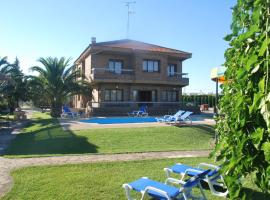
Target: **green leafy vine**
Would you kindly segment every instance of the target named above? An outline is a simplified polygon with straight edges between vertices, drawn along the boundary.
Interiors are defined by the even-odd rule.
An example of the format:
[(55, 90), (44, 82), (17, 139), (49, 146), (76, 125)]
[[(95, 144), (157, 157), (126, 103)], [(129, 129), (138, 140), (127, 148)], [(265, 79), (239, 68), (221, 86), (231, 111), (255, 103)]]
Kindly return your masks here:
[(243, 188), (242, 181), (246, 176), (253, 176), (254, 183), (265, 193), (270, 193), (270, 93), (269, 88), (270, 84), (269, 79), (269, 37), (270, 31), (269, 20), (270, 16), (269, 11), (270, 7), (269, 0), (238, 0), (236, 5), (233, 9), (233, 19), (231, 27), (232, 33), (225, 37), (225, 40), (229, 41), (230, 46), (225, 53), (226, 62), (224, 64), (227, 69), (225, 75), (227, 83), (223, 85), (223, 92), (224, 94), (219, 103), (219, 116), (217, 120), (217, 131), (219, 135), (219, 140), (213, 153), (217, 159), (223, 161), (223, 171), (231, 199), (249, 199)]

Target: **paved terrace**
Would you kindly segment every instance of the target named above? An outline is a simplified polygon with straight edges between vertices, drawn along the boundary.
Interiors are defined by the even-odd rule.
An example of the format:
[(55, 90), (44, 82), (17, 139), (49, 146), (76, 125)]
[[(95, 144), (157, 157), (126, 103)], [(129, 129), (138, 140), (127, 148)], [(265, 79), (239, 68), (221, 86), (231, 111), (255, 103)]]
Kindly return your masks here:
[[(117, 154), (97, 154), (61, 156), (46, 157), (28, 158), (19, 158), (11, 159), (0, 157), (0, 197), (4, 196), (11, 189), (13, 185), (13, 181), (10, 172), (17, 169), (25, 167), (34, 166), (51, 165), (74, 164), (84, 163), (107, 162), (124, 161), (139, 160), (156, 159), (173, 158), (196, 157), (207, 157), (211, 151), (205, 150), (201, 151), (180, 151), (158, 152), (133, 153)], [(64, 130), (76, 130), (89, 129), (102, 128), (137, 127), (170, 126), (170, 125), (163, 123), (150, 123), (116, 124), (95, 124), (79, 122), (79, 120), (67, 119), (59, 119), (59, 121), (62, 126)], [(214, 120), (205, 119), (201, 121), (194, 121), (192, 125), (203, 124), (215, 124)], [(8, 134), (7, 131), (5, 135), (15, 135), (20, 133), (20, 128), (22, 128), (22, 124), (11, 131)], [(180, 124), (185, 125), (191, 124), (189, 122), (186, 124)], [(8, 142), (15, 137), (9, 136), (12, 137)]]

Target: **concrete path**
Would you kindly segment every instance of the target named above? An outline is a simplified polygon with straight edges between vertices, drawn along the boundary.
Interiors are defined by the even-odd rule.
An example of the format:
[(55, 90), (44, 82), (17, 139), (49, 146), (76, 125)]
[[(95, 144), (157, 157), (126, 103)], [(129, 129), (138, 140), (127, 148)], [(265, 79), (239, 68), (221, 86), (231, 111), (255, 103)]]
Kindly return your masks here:
[(24, 110), (27, 116), (27, 119), (29, 120), (17, 121), (12, 121), (8, 123), (10, 125), (6, 126), (2, 126), (0, 129), (0, 156), (3, 155), (4, 155), (5, 151), (9, 145), (12, 140), (16, 137), (16, 135), (20, 133), (23, 127), (25, 127), (30, 121), (32, 114), (35, 111), (29, 110)]
[(11, 141), (11, 140), (15, 138), (15, 135), (12, 134), (12, 129), (8, 128), (1, 128), (0, 131), (0, 155), (3, 155), (6, 149)]
[[(148, 127), (158, 127), (171, 126), (170, 124), (154, 122), (142, 123), (137, 123), (109, 124), (105, 124), (89, 123), (81, 122), (77, 119), (63, 119), (59, 118), (58, 120), (64, 131), (69, 130), (73, 131), (80, 130), (95, 129), (99, 129), (110, 128), (108, 129), (115, 128), (129, 128)], [(204, 124), (209, 125), (214, 125), (215, 123), (214, 119), (205, 119), (201, 121), (194, 121), (193, 120), (192, 125), (200, 125)], [(180, 126), (190, 125), (190, 123), (189, 122), (184, 122), (180, 124), (177, 125)]]
[(27, 123), (29, 123), (29, 120), (23, 120), (25, 121), (15, 122), (11, 122), (10, 126), (8, 127), (6, 127), (0, 128), (0, 155), (4, 155), (6, 149), (9, 145), (12, 140), (16, 137), (16, 135), (20, 133), (22, 128), (26, 126)]
[(67, 156), (44, 157), (32, 158), (23, 158), (11, 159), (0, 157), (0, 197), (4, 196), (12, 187), (13, 183), (12, 178), (9, 173), (12, 171), (24, 167), (32, 166), (51, 165), (74, 164), (84, 163), (105, 162), (125, 161), (154, 159), (173, 158), (198, 157), (207, 157), (211, 151), (205, 150), (203, 151), (181, 151), (159, 152), (132, 153), (124, 154), (111, 154), (89, 155)]

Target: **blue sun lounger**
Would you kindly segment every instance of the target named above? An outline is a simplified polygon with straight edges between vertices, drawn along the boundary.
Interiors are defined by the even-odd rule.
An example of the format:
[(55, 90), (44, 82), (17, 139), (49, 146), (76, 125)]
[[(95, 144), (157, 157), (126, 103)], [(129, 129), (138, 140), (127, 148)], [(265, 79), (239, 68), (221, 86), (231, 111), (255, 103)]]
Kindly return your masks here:
[(143, 107), (142, 105), (138, 111), (133, 111), (128, 113), (127, 112), (128, 116), (138, 117), (142, 116), (140, 117), (147, 117), (148, 116), (147, 109), (146, 105), (143, 105)]
[(182, 110), (180, 110), (173, 115), (164, 115), (164, 116), (160, 118), (156, 118), (157, 121), (160, 122), (170, 122), (177, 121), (178, 118), (184, 113), (186, 112)]
[(191, 123), (192, 125), (192, 120), (190, 116), (193, 112), (187, 111), (185, 113), (178, 117), (179, 118), (175, 121), (173, 122), (177, 123), (175, 122), (180, 122), (189, 120)]
[[(200, 163), (197, 167), (193, 167), (179, 163), (167, 168), (164, 168), (167, 178), (170, 178), (172, 173), (179, 174), (180, 176), (180, 180), (184, 180), (187, 176), (195, 176), (207, 170), (211, 170), (205, 177), (203, 180), (207, 183), (209, 187), (212, 194), (216, 196), (224, 197), (228, 194), (228, 190), (225, 183), (224, 179), (221, 174), (220, 176), (219, 169), (220, 171), (220, 166), (217, 166), (205, 163)], [(221, 187), (224, 191), (222, 192), (215, 190), (215, 186)]]
[(63, 106), (62, 111), (61, 118), (64, 118), (69, 117), (74, 118), (79, 117), (79, 114), (75, 112), (72, 112), (70, 108), (67, 106)]
[[(155, 199), (162, 200), (183, 199), (185, 200), (198, 198), (207, 200), (202, 188), (200, 182), (206, 175), (211, 170), (207, 170), (191, 178), (187, 181), (178, 180), (173, 178), (168, 178), (165, 183), (166, 184), (152, 180), (145, 177), (139, 179), (133, 182), (127, 184), (123, 184), (123, 187), (125, 190), (126, 195), (128, 200), (134, 200), (131, 196), (131, 190), (133, 190), (141, 193), (142, 194), (141, 199), (142, 200), (148, 196), (152, 197)], [(193, 188), (198, 186), (201, 192), (201, 193), (200, 197), (197, 197), (193, 196), (192, 192), (192, 188)], [(170, 185), (168, 185), (168, 183), (180, 185), (180, 188), (175, 187)]]

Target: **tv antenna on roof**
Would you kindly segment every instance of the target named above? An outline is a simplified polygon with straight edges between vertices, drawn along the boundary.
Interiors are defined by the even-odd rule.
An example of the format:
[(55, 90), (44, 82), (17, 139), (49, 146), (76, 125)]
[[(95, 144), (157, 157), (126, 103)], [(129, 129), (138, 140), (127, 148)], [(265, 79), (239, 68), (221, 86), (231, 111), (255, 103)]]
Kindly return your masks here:
[(128, 2), (124, 2), (128, 9), (127, 10), (127, 28), (126, 37), (129, 38), (129, 34), (130, 20), (130, 15), (136, 13), (130, 10), (130, 6), (131, 4), (135, 4), (137, 2), (135, 1), (126, 1)]

